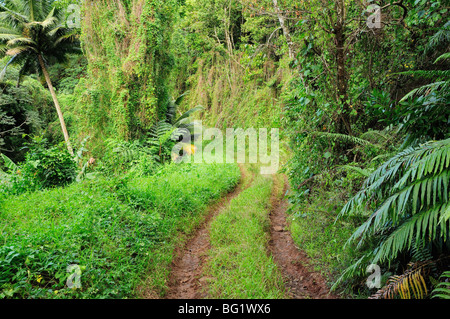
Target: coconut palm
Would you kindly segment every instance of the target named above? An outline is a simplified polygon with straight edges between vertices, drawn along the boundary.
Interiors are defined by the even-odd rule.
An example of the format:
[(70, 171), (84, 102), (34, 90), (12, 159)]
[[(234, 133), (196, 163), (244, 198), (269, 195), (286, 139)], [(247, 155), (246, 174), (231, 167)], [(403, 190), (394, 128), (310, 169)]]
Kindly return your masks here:
[(44, 76), (54, 102), (67, 146), (69, 151), (73, 156), (73, 151), (70, 142), (69, 137), (60, 106), (47, 69), (48, 65), (57, 62), (63, 62), (67, 54), (81, 51), (75, 32), (64, 25), (64, 13), (52, 6), (53, 1), (49, 0), (6, 0), (0, 2), (0, 35), (1, 49), (6, 55), (11, 56), (10, 62), (18, 63), (22, 66), (19, 77), (20, 83), (20, 77), (26, 74), (38, 72)]

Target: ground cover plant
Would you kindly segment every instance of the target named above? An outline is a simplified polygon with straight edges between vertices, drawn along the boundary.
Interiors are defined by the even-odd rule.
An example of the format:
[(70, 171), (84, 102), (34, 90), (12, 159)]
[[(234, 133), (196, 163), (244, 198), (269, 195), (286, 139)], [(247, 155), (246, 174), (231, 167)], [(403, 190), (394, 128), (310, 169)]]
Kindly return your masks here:
[[(163, 293), (174, 246), (179, 244), (180, 233), (187, 233), (200, 222), (206, 205), (235, 187), (240, 177), (237, 166), (196, 165), (175, 165), (166, 167), (153, 176), (128, 180), (124, 178), (96, 180), (73, 184), (68, 187), (41, 191), (8, 197), (1, 204), (1, 262), (0, 273), (1, 297), (30, 298), (127, 298), (137, 295), (137, 285), (146, 279)], [(74, 264), (80, 267), (81, 289), (71, 289), (66, 286), (67, 280), (72, 274), (67, 271), (68, 266)], [(162, 269), (155, 272), (148, 271), (154, 268)]]

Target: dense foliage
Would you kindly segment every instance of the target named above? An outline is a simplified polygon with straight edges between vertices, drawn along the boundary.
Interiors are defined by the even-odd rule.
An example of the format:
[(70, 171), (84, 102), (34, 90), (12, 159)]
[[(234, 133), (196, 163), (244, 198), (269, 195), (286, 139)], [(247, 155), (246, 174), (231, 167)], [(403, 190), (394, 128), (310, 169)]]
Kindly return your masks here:
[[(345, 297), (400, 298), (448, 298), (449, 242), (449, 102), (450, 24), (445, 0), (381, 0), (377, 12), (373, 1), (325, 0), (304, 1), (284, 0), (58, 0), (54, 1), (6, 0), (0, 2), (0, 34), (2, 71), (0, 75), (0, 241), (0, 298), (21, 297), (136, 297), (144, 268), (154, 273), (148, 285), (164, 293), (170, 256), (181, 227), (189, 230), (199, 219), (207, 203), (236, 185), (239, 173), (236, 166), (172, 165), (182, 155), (196, 152), (192, 145), (184, 145), (178, 154), (171, 152), (184, 133), (192, 135), (193, 115), (202, 120), (205, 126), (220, 128), (280, 128), (283, 171), (289, 178), (290, 229), (295, 242), (311, 257), (312, 263), (326, 275), (331, 286)], [(63, 288), (68, 275), (65, 267), (72, 262), (81, 265), (88, 289), (70, 291)], [(264, 221), (264, 205), (256, 199), (269, 192), (268, 180), (261, 179), (243, 195), (255, 199), (253, 216)], [(366, 286), (367, 266), (377, 264), (382, 271), (379, 291)], [(80, 26), (71, 29), (66, 25), (72, 3), (81, 6)], [(236, 214), (246, 202), (239, 201), (220, 220), (228, 230), (227, 218), (241, 218)], [(213, 271), (221, 271), (220, 256), (213, 256)], [(212, 232), (219, 250), (221, 233)], [(131, 280), (116, 286), (123, 275)]]

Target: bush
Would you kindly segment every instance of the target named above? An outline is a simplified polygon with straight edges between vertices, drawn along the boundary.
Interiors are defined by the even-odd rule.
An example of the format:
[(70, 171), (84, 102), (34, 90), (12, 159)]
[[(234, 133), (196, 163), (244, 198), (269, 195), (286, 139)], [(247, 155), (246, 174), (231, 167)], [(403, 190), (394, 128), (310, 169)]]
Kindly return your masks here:
[(65, 148), (63, 144), (51, 147), (49, 147), (46, 140), (41, 138), (35, 138), (29, 146), (29, 150), (27, 154), (24, 162), (17, 166), (17, 171), (11, 173), (11, 191), (15, 194), (19, 194), (24, 192), (64, 186), (68, 185), (76, 179), (78, 169), (77, 165)]

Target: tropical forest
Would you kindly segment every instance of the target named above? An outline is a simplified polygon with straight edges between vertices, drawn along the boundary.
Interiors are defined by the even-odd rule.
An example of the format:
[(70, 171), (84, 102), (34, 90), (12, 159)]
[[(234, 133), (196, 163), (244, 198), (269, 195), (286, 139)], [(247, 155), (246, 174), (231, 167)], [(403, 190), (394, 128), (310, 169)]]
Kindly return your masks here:
[(442, 0), (99, 0), (0, 0), (0, 300), (23, 299), (236, 299), (244, 300), (342, 299), (450, 299), (450, 3)]

